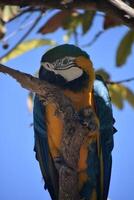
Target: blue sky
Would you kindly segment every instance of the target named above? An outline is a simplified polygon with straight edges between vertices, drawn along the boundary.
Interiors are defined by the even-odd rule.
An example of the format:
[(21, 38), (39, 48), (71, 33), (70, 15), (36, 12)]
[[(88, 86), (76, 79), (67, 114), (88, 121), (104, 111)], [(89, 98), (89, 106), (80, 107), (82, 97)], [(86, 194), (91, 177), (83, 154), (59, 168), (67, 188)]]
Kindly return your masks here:
[[(32, 122), (32, 115), (27, 108), (26, 102), (28, 91), (22, 89), (18, 83), (7, 75), (0, 74), (0, 89), (1, 93), (0, 102), (0, 109), (1, 113), (0, 122), (0, 178), (0, 200), (12, 200), (10, 199), (18, 200), (34, 200), (41, 199), (50, 200), (48, 193), (43, 188), (43, 182), (37, 161), (35, 159), (33, 149), (34, 140), (33, 129), (29, 126)], [(134, 109), (126, 102), (124, 109), (121, 111), (113, 106), (113, 111), (116, 122), (116, 127), (118, 131), (115, 136), (115, 146), (113, 152), (113, 166), (111, 183), (109, 196), (110, 200), (127, 200), (125, 199), (133, 200), (134, 198), (133, 188), (134, 182), (134, 170), (133, 146), (134, 137), (133, 133)], [(104, 67), (111, 75), (113, 81), (120, 80), (131, 77), (134, 77), (134, 72), (132, 68), (134, 64), (133, 53), (129, 58), (126, 64), (121, 68), (115, 68), (115, 61), (116, 49), (120, 40), (128, 30), (128, 28), (124, 26), (106, 31), (97, 41), (93, 46), (84, 48), (90, 56), (94, 64), (95, 69)], [(17, 58), (6, 63), (6, 65), (25, 72), (33, 74), (40, 67), (40, 59), (42, 55), (48, 48), (48, 46), (44, 46)], [(92, 38), (94, 33), (102, 29), (102, 18), (97, 17), (94, 26), (89, 34), (83, 37), (80, 41), (80, 47), (84, 44), (88, 43)], [(49, 34), (47, 38), (52, 38), (58, 41), (59, 44), (63, 43), (63, 32), (61, 29), (55, 34)], [(12, 25), (8, 25), (11, 32), (16, 26), (18, 22), (14, 22)], [(126, 84), (134, 91), (134, 82), (130, 82)], [(1, 55), (6, 51), (1, 49), (0, 54)], [(11, 43), (13, 44), (16, 38), (13, 38)], [(28, 37), (33, 39), (34, 34)], [(74, 42), (72, 37), (70, 43)], [(39, 38), (42, 36), (38, 34), (37, 37)]]

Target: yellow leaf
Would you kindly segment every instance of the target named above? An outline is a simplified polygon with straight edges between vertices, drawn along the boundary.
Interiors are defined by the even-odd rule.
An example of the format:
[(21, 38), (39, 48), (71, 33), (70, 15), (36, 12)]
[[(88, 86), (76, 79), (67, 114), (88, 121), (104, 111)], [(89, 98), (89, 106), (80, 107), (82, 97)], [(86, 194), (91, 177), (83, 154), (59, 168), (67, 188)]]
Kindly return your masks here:
[(134, 106), (134, 92), (132, 91), (127, 87), (123, 85), (119, 84), (112, 84), (114, 85), (110, 85), (109, 88), (112, 100), (112, 101), (118, 108), (122, 109), (123, 107), (123, 101), (127, 101), (133, 108)]
[(123, 107), (123, 99), (121, 94), (118, 89), (118, 86), (117, 88), (115, 84), (113, 85), (109, 85), (109, 90), (112, 102), (117, 108), (122, 109)]
[(9, 60), (17, 57), (35, 48), (37, 48), (41, 46), (48, 45), (54, 45), (56, 44), (55, 41), (49, 40), (39, 39), (35, 39), (33, 40), (29, 40), (24, 42), (19, 45), (10, 53), (2, 59), (1, 60), (2, 63), (9, 61)]
[(27, 99), (27, 106), (29, 111), (32, 112), (33, 108), (33, 93), (31, 92), (29, 92)]
[(124, 100), (128, 101), (129, 104), (134, 107), (134, 92), (132, 91), (128, 88), (127, 87), (120, 84), (120, 85), (117, 86), (120, 88), (120, 89), (122, 96), (124, 99)]
[(6, 22), (7, 22), (18, 14), (19, 14), (20, 10), (20, 7), (18, 6), (11, 6), (5, 5), (7, 6), (4, 6), (2, 17), (3, 21)]

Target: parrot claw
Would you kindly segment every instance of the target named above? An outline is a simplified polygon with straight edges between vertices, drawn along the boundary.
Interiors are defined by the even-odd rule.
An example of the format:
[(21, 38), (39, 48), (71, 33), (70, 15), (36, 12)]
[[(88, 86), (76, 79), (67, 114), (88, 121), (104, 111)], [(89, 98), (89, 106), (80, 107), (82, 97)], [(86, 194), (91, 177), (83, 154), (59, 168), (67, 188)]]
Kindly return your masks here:
[(57, 170), (59, 172), (61, 167), (64, 165), (65, 165), (65, 163), (63, 159), (63, 157), (59, 156), (54, 158), (54, 163)]
[(96, 131), (98, 128), (98, 123), (97, 118), (92, 108), (90, 106), (85, 108), (81, 110), (80, 109), (79, 115), (79, 119), (81, 124), (85, 127), (86, 127), (92, 132)]

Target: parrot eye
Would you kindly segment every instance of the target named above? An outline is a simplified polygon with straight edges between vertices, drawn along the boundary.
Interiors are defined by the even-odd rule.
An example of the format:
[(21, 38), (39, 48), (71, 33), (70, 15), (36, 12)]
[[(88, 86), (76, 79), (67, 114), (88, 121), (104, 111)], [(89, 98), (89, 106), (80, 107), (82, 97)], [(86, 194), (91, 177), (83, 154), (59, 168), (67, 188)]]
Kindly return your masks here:
[(56, 66), (60, 66), (61, 64), (61, 62), (59, 58), (58, 61), (57, 59), (55, 63), (54, 64), (56, 69)]
[(69, 60), (68, 60), (67, 56), (66, 58), (64, 58), (62, 62), (64, 64), (62, 65), (67, 65)]

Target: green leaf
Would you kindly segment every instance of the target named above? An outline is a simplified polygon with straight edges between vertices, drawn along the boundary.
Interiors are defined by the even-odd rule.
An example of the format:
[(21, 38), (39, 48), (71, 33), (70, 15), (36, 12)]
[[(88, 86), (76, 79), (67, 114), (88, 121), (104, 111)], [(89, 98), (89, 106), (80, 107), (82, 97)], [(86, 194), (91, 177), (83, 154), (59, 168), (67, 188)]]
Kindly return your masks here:
[(46, 45), (54, 45), (56, 44), (55, 41), (42, 39), (32, 39), (34, 40), (29, 40), (24, 42), (19, 45), (10, 53), (2, 59), (1, 60), (2, 63), (9, 61), (9, 60), (17, 57), (33, 49)]
[(83, 35), (87, 33), (92, 25), (95, 14), (95, 11), (85, 11), (85, 12), (82, 16), (82, 27)]
[(134, 32), (133, 30), (129, 30), (131, 31), (128, 31), (124, 38), (122, 39), (117, 50), (116, 57), (116, 65), (119, 67), (124, 64), (126, 63), (128, 57), (131, 53), (132, 46), (134, 41)]
[(103, 76), (102, 77), (105, 81), (110, 80), (110, 74), (103, 69), (100, 69), (96, 71), (96, 74), (101, 75), (99, 76)]
[(119, 109), (122, 109), (123, 107), (123, 102), (126, 101), (133, 107), (134, 107), (134, 92), (127, 87), (123, 85), (119, 84), (112, 84), (114, 85), (109, 85), (109, 89), (112, 101)]

